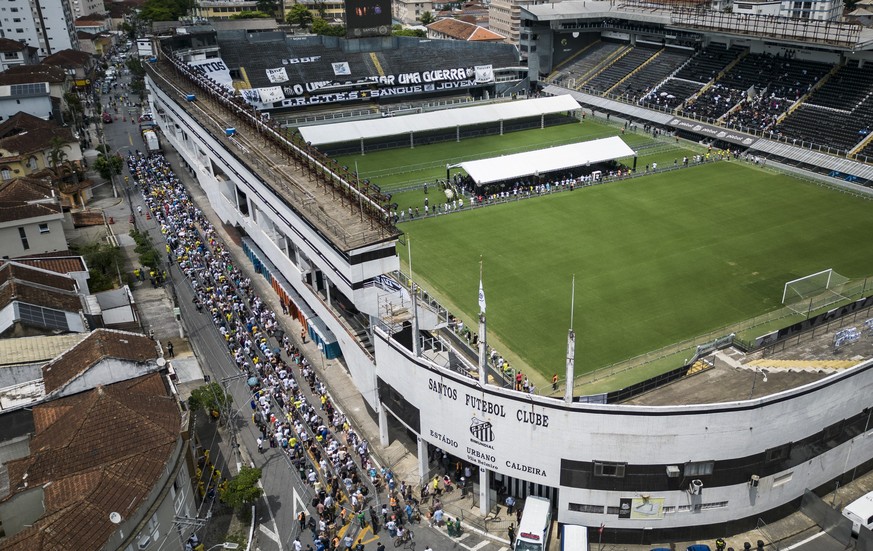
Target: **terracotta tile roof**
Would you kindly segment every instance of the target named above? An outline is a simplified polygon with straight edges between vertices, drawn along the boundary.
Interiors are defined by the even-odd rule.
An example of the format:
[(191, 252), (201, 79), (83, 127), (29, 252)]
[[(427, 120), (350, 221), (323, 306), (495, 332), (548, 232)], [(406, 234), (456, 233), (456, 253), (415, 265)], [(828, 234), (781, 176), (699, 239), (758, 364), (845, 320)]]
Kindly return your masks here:
[(14, 261), (4, 261), (0, 268), (0, 285), (12, 279), (27, 283), (53, 288), (65, 291), (76, 292), (76, 286), (75, 281), (70, 277), (35, 267), (20, 264)]
[(71, 277), (8, 261), (0, 265), (0, 309), (14, 301), (18, 301), (68, 312), (79, 312), (82, 308), (81, 298), (77, 293), (75, 281)]
[(77, 26), (89, 26), (93, 24), (98, 24), (102, 23), (107, 19), (104, 15), (97, 13), (92, 13), (78, 18), (73, 22)]
[(480, 26), (477, 26), (472, 35), (467, 39), (470, 41), (500, 41), (505, 39), (504, 36), (497, 33), (484, 28)]
[(2, 542), (4, 550), (24, 551), (43, 549), (66, 551), (102, 548), (117, 528), (109, 519), (109, 512), (117, 512), (126, 520), (142, 506), (163, 473), (180, 436), (181, 416), (175, 400), (166, 390), (159, 374), (153, 374), (106, 386), (36, 406), (33, 413), (36, 428), (29, 457), (7, 462), (12, 497), (38, 485), (45, 489), (45, 514), (30, 527)]
[(427, 28), (450, 37), (457, 40), (474, 41), (497, 41), (506, 39), (503, 36), (473, 24), (457, 19), (448, 18), (442, 19), (428, 25)]
[(84, 66), (90, 62), (93, 58), (91, 54), (77, 50), (70, 49), (66, 49), (57, 52), (43, 59), (41, 63), (48, 65), (65, 67), (76, 66)]
[(0, 149), (8, 151), (11, 156), (18, 156), (50, 149), (52, 139), (56, 137), (61, 139), (66, 144), (72, 144), (78, 141), (74, 136), (71, 128), (61, 126), (52, 121), (46, 121), (25, 113), (21, 112), (0, 124)]
[(45, 120), (30, 114), (20, 110), (19, 112), (0, 123), (0, 139), (37, 128), (58, 126), (54, 122)]
[(61, 214), (62, 210), (60, 204), (44, 203), (22, 204), (8, 204), (0, 203), (0, 222), (6, 222), (51, 215)]
[(9, 52), (16, 52), (24, 50), (27, 46), (26, 44), (18, 41), (6, 38), (0, 38), (0, 52), (4, 53)]
[(73, 272), (80, 272), (87, 271), (87, 267), (82, 256), (63, 256), (59, 255), (54, 257), (40, 257), (36, 258), (28, 257), (23, 257), (15, 258), (14, 261), (20, 264), (31, 266), (62, 274), (67, 274)]
[(92, 40), (98, 35), (84, 31), (78, 30), (76, 34), (77, 34), (77, 38), (81, 40)]
[(0, 222), (5, 222), (58, 214), (62, 212), (58, 196), (52, 196), (53, 186), (47, 180), (25, 177), (15, 179), (0, 183)]
[(136, 362), (145, 362), (157, 359), (158, 355), (154, 341), (141, 334), (107, 329), (97, 329), (82, 341), (43, 367), (43, 375), (45, 390), (47, 394), (61, 387), (76, 376), (104, 358), (111, 358)]
[(32, 83), (38, 82), (61, 83), (66, 81), (67, 77), (66, 72), (60, 67), (39, 64), (41, 65), (22, 65), (11, 67), (0, 74), (0, 85), (6, 85)]

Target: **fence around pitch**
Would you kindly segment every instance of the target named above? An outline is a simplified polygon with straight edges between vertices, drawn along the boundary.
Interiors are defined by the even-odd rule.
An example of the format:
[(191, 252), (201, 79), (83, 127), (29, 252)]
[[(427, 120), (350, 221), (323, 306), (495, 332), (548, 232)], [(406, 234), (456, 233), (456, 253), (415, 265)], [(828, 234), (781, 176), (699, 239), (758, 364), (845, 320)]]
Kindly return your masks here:
[[(735, 324), (726, 325), (706, 333), (626, 360), (620, 361), (579, 376), (574, 380), (574, 389), (582, 390), (589, 385), (672, 356), (680, 358), (674, 365), (666, 367), (663, 371), (668, 372), (685, 364), (696, 354), (698, 346), (705, 344), (732, 333), (737, 334), (733, 342), (747, 350), (752, 350), (755, 346), (755, 338), (761, 334), (807, 319), (818, 312), (818, 310), (807, 310), (804, 314), (785, 307)], [(837, 308), (865, 296), (873, 290), (873, 276), (848, 283), (843, 289), (844, 300), (828, 305), (827, 309)]]

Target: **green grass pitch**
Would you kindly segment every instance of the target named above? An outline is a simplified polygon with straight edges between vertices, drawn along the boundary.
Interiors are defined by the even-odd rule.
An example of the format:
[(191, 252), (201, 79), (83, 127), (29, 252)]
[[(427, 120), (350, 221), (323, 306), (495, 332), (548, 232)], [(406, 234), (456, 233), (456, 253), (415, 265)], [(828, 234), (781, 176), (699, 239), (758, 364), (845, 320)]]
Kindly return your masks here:
[[(850, 278), (870, 275), (873, 254), (871, 202), (769, 171), (736, 162), (722, 162), (508, 204), (401, 224), (411, 240), (415, 275), (470, 326), (476, 314), (480, 255), (484, 262), (489, 334), (547, 379), (556, 372), (563, 377), (566, 336), (569, 324), (571, 276), (576, 274), (576, 375), (781, 307), (780, 303), (784, 282), (831, 267)], [(406, 246), (398, 247), (405, 261)]]

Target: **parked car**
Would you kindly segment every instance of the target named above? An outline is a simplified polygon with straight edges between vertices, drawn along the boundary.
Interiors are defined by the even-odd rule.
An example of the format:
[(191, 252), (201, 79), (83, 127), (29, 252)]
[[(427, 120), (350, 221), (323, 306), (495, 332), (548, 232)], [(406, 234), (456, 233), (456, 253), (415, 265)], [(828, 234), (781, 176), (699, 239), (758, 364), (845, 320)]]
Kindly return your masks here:
[(105, 111), (102, 115), (103, 124), (104, 123), (108, 124), (113, 122), (113, 118), (111, 114)]

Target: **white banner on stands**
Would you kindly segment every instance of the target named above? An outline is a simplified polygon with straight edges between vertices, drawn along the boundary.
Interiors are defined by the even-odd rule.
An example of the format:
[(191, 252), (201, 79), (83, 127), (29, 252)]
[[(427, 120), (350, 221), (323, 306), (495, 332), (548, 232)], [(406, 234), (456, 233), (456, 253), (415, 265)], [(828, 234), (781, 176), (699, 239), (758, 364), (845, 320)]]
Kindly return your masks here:
[(276, 87), (259, 88), (258, 90), (260, 97), (260, 101), (265, 104), (272, 103), (283, 100), (284, 99), (284, 95), (281, 87), (275, 86)]
[(493, 65), (482, 65), (480, 66), (475, 66), (475, 79), (476, 83), (484, 83), (493, 82), (494, 80)]
[(199, 60), (187, 62), (192, 67), (196, 71), (215, 81), (229, 90), (233, 91), (233, 81), (228, 68), (224, 61), (220, 58), (212, 58), (210, 59)]
[(266, 73), (267, 77), (271, 83), (280, 83), (285, 82), (289, 80), (286, 71), (284, 67), (272, 69), (266, 69)]
[(333, 71), (336, 76), (347, 76), (351, 75), (350, 67), (348, 62), (336, 62), (332, 64)]

